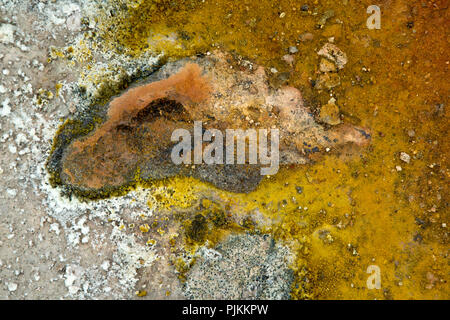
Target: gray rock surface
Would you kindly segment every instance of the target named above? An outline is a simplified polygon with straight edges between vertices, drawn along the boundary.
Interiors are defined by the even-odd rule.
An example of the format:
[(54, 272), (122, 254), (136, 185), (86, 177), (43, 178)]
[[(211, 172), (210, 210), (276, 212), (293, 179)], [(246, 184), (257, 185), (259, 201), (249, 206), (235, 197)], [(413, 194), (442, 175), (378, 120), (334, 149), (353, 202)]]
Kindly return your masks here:
[(200, 256), (195, 264), (186, 276), (187, 280), (183, 287), (183, 291), (187, 298), (192, 299), (279, 299), (289, 299), (293, 277), (293, 273), (289, 266), (290, 253), (288, 248), (277, 243), (270, 236), (245, 234), (241, 235), (231, 235), (213, 249), (204, 248), (199, 252)]

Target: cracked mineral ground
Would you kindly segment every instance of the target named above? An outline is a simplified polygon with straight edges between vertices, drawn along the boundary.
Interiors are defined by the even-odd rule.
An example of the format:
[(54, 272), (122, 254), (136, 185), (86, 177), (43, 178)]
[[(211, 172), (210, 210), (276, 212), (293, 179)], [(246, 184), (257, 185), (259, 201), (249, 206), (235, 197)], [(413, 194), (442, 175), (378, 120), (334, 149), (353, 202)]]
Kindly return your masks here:
[[(0, 299), (449, 299), (449, 139), (449, 58), (450, 23), (448, 0), (379, 0), (380, 28), (369, 28), (371, 1), (327, 1), (129, 0), (0, 0)], [(221, 163), (175, 164), (171, 158), (173, 130), (180, 129), (195, 137), (195, 122), (201, 122), (203, 131), (233, 129), (279, 131), (279, 170), (272, 175), (261, 175), (262, 164), (245, 161), (239, 164)], [(192, 145), (192, 153), (209, 148), (206, 142)], [(226, 153), (226, 145), (214, 150), (214, 156)], [(250, 157), (250, 145), (243, 150)]]

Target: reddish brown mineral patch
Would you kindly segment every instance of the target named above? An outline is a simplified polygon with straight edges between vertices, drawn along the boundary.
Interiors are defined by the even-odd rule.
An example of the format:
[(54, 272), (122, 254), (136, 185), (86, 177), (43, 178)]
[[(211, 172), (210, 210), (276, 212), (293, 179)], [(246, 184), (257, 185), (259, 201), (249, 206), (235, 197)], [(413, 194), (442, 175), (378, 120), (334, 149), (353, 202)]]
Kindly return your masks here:
[[(194, 63), (188, 63), (177, 73), (164, 80), (154, 82), (130, 89), (120, 96), (113, 99), (109, 105), (108, 120), (90, 136), (81, 140), (74, 141), (69, 149), (63, 169), (63, 174), (67, 175), (70, 182), (87, 188), (100, 188), (106, 185), (116, 186), (126, 183), (125, 179), (133, 173), (140, 155), (150, 156), (157, 148), (169, 144), (172, 131), (180, 127), (180, 124), (176, 125), (174, 121), (187, 121), (187, 117), (169, 120), (162, 118), (146, 119), (145, 123), (136, 124), (133, 118), (146, 108), (155, 108), (162, 107), (169, 102), (178, 102), (180, 108), (186, 108), (183, 112), (187, 112), (192, 104), (197, 104), (208, 99), (210, 90), (207, 78), (202, 76), (202, 70), (200, 66)], [(161, 105), (151, 105), (153, 101), (164, 99)], [(81, 171), (76, 164), (84, 163)]]
[(108, 112), (108, 119), (101, 127), (97, 129), (93, 135), (88, 138), (81, 141), (75, 141), (72, 148), (82, 149), (97, 142), (99, 138), (106, 132), (110, 131), (112, 127), (120, 123), (125, 123), (134, 115), (139, 111), (147, 106), (153, 101), (157, 99), (166, 98), (178, 101), (187, 107), (191, 104), (200, 102), (207, 99), (210, 89), (206, 78), (202, 77), (200, 65), (189, 63), (181, 71), (165, 80), (151, 83), (131, 89), (111, 101)]

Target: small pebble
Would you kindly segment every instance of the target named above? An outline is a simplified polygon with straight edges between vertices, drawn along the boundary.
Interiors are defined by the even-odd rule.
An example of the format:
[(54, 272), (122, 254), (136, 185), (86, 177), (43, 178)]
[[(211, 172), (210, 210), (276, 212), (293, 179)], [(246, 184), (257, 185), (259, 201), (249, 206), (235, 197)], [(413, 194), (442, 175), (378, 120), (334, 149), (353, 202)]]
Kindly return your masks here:
[(11, 292), (13, 292), (17, 290), (18, 285), (15, 283), (8, 283), (8, 290)]
[(410, 163), (410, 157), (407, 153), (403, 152), (401, 152), (400, 155), (400, 160), (401, 160), (406, 163)]
[(312, 33), (304, 33), (299, 36), (299, 40), (303, 42), (308, 41), (309, 41), (313, 40), (314, 36)]
[(299, 51), (296, 46), (293, 46), (289, 47), (289, 52), (290, 54), (294, 54), (298, 52)]
[(284, 61), (290, 65), (292, 66), (294, 62), (294, 56), (287, 54), (283, 56), (282, 59)]

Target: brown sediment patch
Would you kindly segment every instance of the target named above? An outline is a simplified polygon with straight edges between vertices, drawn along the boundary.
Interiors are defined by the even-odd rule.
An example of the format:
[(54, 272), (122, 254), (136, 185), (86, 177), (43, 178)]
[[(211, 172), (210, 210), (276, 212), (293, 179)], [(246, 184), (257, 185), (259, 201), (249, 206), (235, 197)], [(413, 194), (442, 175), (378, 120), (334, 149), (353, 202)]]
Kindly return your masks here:
[(107, 120), (90, 135), (76, 140), (66, 149), (62, 164), (62, 181), (72, 186), (88, 189), (99, 189), (105, 187), (118, 187), (134, 180), (139, 167), (145, 179), (159, 179), (176, 175), (193, 176), (227, 190), (240, 192), (254, 190), (261, 178), (258, 172), (261, 165), (228, 166), (218, 165), (193, 167), (175, 166), (171, 161), (170, 154), (172, 146), (171, 135), (174, 130), (182, 128), (192, 131), (194, 121), (202, 121), (204, 128), (227, 129), (280, 129), (280, 164), (304, 164), (327, 148), (350, 144), (360, 147), (368, 144), (370, 137), (364, 130), (350, 125), (343, 125), (328, 129), (317, 123), (311, 111), (305, 106), (301, 92), (296, 88), (287, 86), (277, 89), (270, 87), (263, 67), (255, 66), (235, 68), (232, 55), (221, 52), (215, 52), (209, 56), (170, 63), (150, 79), (150, 83), (130, 88), (121, 95), (112, 99), (108, 106)]

